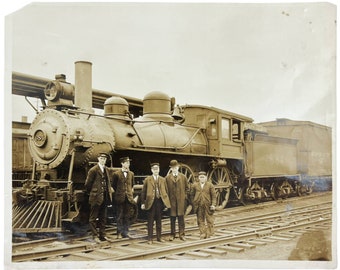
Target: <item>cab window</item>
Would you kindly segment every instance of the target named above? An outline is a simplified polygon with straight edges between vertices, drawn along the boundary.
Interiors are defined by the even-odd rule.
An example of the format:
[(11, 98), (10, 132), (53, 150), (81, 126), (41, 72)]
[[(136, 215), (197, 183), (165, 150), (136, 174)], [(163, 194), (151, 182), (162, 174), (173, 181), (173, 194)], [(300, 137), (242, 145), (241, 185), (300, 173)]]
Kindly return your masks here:
[(222, 130), (222, 139), (229, 139), (230, 141), (230, 120), (225, 118), (222, 118), (221, 126)]
[(236, 141), (241, 140), (241, 125), (240, 121), (238, 121), (234, 119), (233, 118), (232, 133), (232, 137), (233, 141)]

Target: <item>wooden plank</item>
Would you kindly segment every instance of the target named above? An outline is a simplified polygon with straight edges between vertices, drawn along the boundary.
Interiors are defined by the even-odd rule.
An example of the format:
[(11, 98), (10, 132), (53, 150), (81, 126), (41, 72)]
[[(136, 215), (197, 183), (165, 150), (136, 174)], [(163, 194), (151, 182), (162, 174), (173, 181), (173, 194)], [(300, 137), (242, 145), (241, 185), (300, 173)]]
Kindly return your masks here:
[(246, 242), (252, 245), (255, 245), (260, 246), (267, 245), (267, 243), (265, 242), (255, 240), (251, 240)]
[(265, 242), (269, 243), (273, 243), (277, 242), (277, 240), (266, 238), (262, 238), (259, 240)]
[(230, 252), (239, 253), (244, 251), (244, 248), (241, 248), (229, 246), (220, 246), (217, 248), (225, 250), (228, 252)]
[(211, 254), (208, 254), (204, 252), (200, 251), (195, 251), (191, 252), (186, 252), (185, 254), (192, 256), (195, 256), (201, 258), (210, 258), (211, 256)]
[(85, 259), (86, 260), (102, 260), (108, 257), (107, 256), (107, 255), (104, 257), (101, 255), (95, 252), (79, 252), (81, 253), (76, 253), (71, 255), (74, 256)]
[(236, 247), (248, 249), (251, 249), (256, 247), (257, 246), (246, 243), (230, 243), (232, 244), (228, 244), (232, 247)]
[(285, 237), (273, 236), (268, 237), (271, 239), (278, 240), (289, 241), (293, 238), (290, 237), (290, 238)]
[(195, 259), (191, 256), (181, 255), (174, 254), (176, 255), (173, 255), (165, 257), (165, 259), (170, 260), (191, 260)]
[(213, 254), (214, 255), (223, 255), (227, 254), (227, 251), (225, 250), (218, 249), (218, 247), (216, 248), (212, 248), (202, 249), (202, 251)]

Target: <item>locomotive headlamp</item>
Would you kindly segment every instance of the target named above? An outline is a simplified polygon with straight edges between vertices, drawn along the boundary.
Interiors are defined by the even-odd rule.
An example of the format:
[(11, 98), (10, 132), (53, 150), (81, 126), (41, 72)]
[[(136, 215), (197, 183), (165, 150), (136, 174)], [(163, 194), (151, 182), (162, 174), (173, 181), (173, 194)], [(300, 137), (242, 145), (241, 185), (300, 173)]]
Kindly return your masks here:
[(52, 101), (57, 101), (62, 98), (62, 99), (73, 100), (74, 94), (74, 88), (71, 84), (58, 81), (50, 81), (46, 86), (44, 91), (45, 97), (47, 100)]
[(54, 80), (50, 82), (45, 86), (44, 93), (45, 97), (48, 101), (49, 102), (48, 106), (63, 105), (73, 106), (74, 94), (74, 86), (71, 84), (66, 82), (65, 78), (66, 78), (64, 74), (60, 74), (55, 76), (56, 80)]
[(34, 134), (33, 138), (34, 144), (38, 147), (43, 147), (45, 144), (47, 140), (47, 137), (46, 132), (42, 131), (44, 130), (38, 129)]

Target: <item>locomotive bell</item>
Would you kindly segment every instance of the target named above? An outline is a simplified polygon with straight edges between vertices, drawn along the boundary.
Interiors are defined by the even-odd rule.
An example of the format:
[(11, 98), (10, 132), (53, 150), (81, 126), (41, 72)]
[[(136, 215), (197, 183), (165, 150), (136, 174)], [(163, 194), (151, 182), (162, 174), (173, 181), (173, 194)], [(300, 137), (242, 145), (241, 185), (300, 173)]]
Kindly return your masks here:
[(173, 113), (172, 114), (172, 118), (173, 116), (174, 120), (178, 121), (179, 123), (183, 123), (185, 119), (185, 118), (182, 112), (183, 111), (181, 107), (178, 104), (174, 109)]

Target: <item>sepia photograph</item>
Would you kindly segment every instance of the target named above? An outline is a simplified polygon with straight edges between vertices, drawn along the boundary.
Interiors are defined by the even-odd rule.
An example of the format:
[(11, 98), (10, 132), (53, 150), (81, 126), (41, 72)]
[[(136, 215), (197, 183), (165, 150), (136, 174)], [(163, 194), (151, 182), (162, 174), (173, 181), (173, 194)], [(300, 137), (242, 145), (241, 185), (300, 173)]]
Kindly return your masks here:
[(198, 1), (114, 2), (28, 2), (4, 15), (4, 161), (4, 244), (4, 269), (153, 269), (158, 268), (181, 269), (337, 269), (337, 263), (336, 106), (336, 69), (337, 5), (331, 2), (258, 2)]

